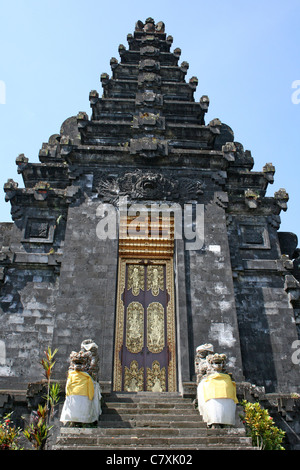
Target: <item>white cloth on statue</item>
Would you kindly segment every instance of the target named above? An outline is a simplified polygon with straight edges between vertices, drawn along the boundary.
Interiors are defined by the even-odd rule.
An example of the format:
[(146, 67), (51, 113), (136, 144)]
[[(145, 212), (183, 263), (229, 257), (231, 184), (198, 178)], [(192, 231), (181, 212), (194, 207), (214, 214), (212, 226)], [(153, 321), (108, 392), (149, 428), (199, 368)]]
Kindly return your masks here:
[(66, 397), (63, 407), (60, 420), (64, 423), (69, 422), (91, 423), (95, 421), (93, 409), (92, 402), (87, 396), (77, 395), (71, 395)]
[(93, 409), (93, 414), (95, 417), (94, 421), (97, 421), (99, 417), (102, 413), (101, 404), (101, 391), (100, 386), (98, 382), (93, 381), (94, 387), (94, 394), (92, 407)]
[(217, 424), (235, 425), (236, 403), (233, 399), (229, 398), (212, 398), (206, 401), (204, 399), (205, 394), (203, 390), (204, 384), (204, 379), (198, 384), (197, 391), (198, 407), (203, 419), (208, 425)]
[(92, 400), (87, 395), (71, 394), (66, 396), (61, 415), (60, 421), (64, 423), (68, 422), (91, 423), (98, 421), (99, 417), (102, 412), (101, 405), (101, 394), (100, 387), (98, 382), (93, 381), (94, 391)]

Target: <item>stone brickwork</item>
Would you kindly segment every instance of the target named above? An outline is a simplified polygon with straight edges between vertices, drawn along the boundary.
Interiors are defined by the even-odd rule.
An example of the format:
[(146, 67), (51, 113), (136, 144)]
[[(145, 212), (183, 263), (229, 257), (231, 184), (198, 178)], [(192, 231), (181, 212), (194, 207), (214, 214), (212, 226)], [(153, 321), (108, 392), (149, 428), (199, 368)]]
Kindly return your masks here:
[(135, 31), (127, 36), (128, 46), (119, 45), (119, 60), (114, 57), (110, 60), (111, 74), (101, 73), (102, 94), (95, 90), (90, 91), (91, 118), (82, 111), (66, 120), (62, 125), (59, 134), (52, 135), (39, 152), (39, 163), (31, 163), (23, 153), (16, 158), (17, 170), (23, 177), (24, 189), (11, 179), (4, 185), (5, 199), (11, 206), (12, 224), (0, 224), (0, 288), (1, 292), (0, 373), (0, 388), (23, 387), (41, 377), (37, 361), (47, 346), (58, 349), (56, 375), (62, 381), (66, 375), (70, 351), (79, 349), (83, 338), (91, 337), (99, 346), (100, 380), (109, 390), (112, 382), (118, 270), (118, 239), (99, 239), (97, 225), (100, 219), (98, 208), (101, 203), (111, 204), (119, 214), (119, 197), (128, 197), (128, 203), (157, 203), (202, 205), (204, 209), (204, 243), (196, 249), (189, 250), (187, 237), (175, 240), (174, 260), (178, 391), (183, 392), (195, 384), (194, 356), (197, 345), (209, 342), (227, 355), (228, 367), (239, 382), (246, 380), (274, 393), (299, 391), (299, 365), (292, 362), (293, 344), (299, 337), (299, 305), (300, 293), (297, 238), (294, 234), (280, 235), (280, 212), (287, 209), (288, 193), (283, 189), (266, 198), (267, 186), (273, 183), (275, 168), (270, 162), (260, 171), (252, 171), (254, 161), (251, 153), (235, 140), (232, 129), (218, 118), (205, 122), (210, 100), (205, 94), (197, 101), (194, 96), (198, 83), (197, 77), (188, 77), (189, 63), (180, 60), (181, 49), (172, 47), (173, 37), (166, 34), (164, 25), (150, 19), (136, 24)]

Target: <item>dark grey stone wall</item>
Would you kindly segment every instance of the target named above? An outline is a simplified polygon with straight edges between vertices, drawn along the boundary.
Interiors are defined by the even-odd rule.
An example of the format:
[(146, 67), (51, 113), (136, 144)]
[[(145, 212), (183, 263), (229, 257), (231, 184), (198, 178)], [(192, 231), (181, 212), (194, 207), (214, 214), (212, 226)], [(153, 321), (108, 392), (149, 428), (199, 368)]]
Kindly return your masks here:
[(208, 342), (213, 344), (215, 351), (222, 351), (227, 355), (228, 367), (233, 371), (236, 378), (242, 380), (242, 371), (239, 334), (236, 316), (236, 312), (228, 238), (223, 236), (226, 231), (226, 220), (224, 208), (220, 207), (214, 202), (210, 202), (205, 207), (205, 243), (201, 251), (185, 251), (186, 270), (189, 281), (189, 303), (188, 307), (190, 319), (189, 323), (190, 333), (190, 345), (193, 350), (193, 356), (198, 345)]
[(117, 255), (118, 245), (117, 240), (101, 240), (97, 237), (96, 228), (99, 220), (96, 216), (96, 212), (99, 202), (88, 199), (78, 206), (69, 207), (68, 219), (65, 237), (65, 247), (60, 274), (60, 281), (58, 295), (56, 301), (56, 319), (53, 338), (53, 343), (59, 350), (56, 371), (61, 376), (65, 376), (68, 368), (68, 358), (71, 351), (80, 349), (80, 345), (83, 340), (92, 337), (99, 347), (100, 357), (100, 381), (111, 381), (112, 375), (114, 330), (116, 294), (117, 264)]
[(267, 274), (263, 275), (254, 273), (238, 277), (235, 282), (236, 301), (244, 372), (246, 380), (265, 386), (267, 391), (296, 392), (298, 388), (297, 378), (299, 373), (299, 365), (293, 364), (292, 357), (293, 351), (292, 346), (297, 337), (297, 329), (293, 311), (284, 288), (284, 280), (282, 276), (278, 275), (271, 276)]
[(294, 341), (298, 339), (297, 327), (295, 319), (295, 313), (286, 289), (286, 278), (293, 269), (293, 262), (287, 257), (282, 255), (277, 232), (279, 221), (274, 217), (254, 212), (250, 214), (232, 215), (228, 220), (228, 231), (234, 280), (235, 298), (244, 374), (246, 380), (265, 387), (268, 392), (296, 392), (298, 388), (299, 365), (293, 363), (292, 358)]
[(52, 270), (40, 269), (22, 269), (12, 268), (7, 270), (4, 284), (1, 290), (0, 314), (1, 318), (1, 332), (0, 339), (3, 345), (2, 360), (0, 367), (0, 374), (5, 382), (9, 383), (11, 378), (20, 382), (40, 379), (42, 370), (38, 363), (48, 345), (52, 346), (53, 331), (55, 323), (55, 301), (58, 290), (58, 277)]

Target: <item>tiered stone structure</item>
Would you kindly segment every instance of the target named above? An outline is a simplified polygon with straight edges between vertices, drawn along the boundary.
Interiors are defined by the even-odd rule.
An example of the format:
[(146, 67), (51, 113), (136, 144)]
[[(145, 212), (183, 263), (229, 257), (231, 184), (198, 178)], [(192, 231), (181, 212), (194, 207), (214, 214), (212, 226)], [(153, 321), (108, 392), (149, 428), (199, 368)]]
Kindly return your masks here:
[(196, 384), (194, 362), (196, 345), (208, 342), (226, 354), (228, 366), (237, 382), (247, 381), (275, 393), (290, 393), (299, 391), (299, 365), (292, 361), (293, 345), (299, 338), (299, 302), (300, 294), (297, 239), (293, 234), (279, 233), (281, 211), (287, 210), (288, 193), (282, 188), (271, 197), (266, 197), (267, 186), (273, 183), (275, 168), (270, 162), (260, 171), (252, 171), (254, 161), (250, 152), (235, 140), (232, 129), (218, 119), (204, 120), (210, 103), (206, 94), (196, 100), (197, 77), (188, 77), (189, 63), (180, 60), (181, 50), (173, 47), (173, 37), (166, 34), (164, 24), (150, 19), (137, 22), (134, 33), (127, 36), (128, 46), (119, 45), (119, 58), (110, 60), (111, 73), (101, 73), (102, 92), (90, 91), (91, 118), (84, 112), (65, 120), (58, 134), (52, 135), (39, 152), (39, 163), (33, 163), (23, 154), (16, 158), (17, 170), (23, 177), (24, 189), (11, 179), (4, 185), (5, 199), (11, 206), (12, 223), (0, 224), (0, 279), (1, 299), (0, 372), (2, 388), (22, 387), (41, 378), (37, 362), (46, 345), (57, 348), (56, 378), (65, 379), (69, 354), (80, 345), (83, 337), (93, 337), (99, 347), (100, 384), (107, 390), (113, 388), (115, 323), (117, 298), (119, 239), (100, 239), (97, 226), (101, 218), (98, 207), (102, 203), (112, 204), (118, 214), (120, 196), (128, 196), (128, 203), (155, 203), (204, 205), (204, 243), (197, 249), (189, 249), (191, 241), (185, 236), (174, 241), (175, 309), (177, 390), (181, 393)]

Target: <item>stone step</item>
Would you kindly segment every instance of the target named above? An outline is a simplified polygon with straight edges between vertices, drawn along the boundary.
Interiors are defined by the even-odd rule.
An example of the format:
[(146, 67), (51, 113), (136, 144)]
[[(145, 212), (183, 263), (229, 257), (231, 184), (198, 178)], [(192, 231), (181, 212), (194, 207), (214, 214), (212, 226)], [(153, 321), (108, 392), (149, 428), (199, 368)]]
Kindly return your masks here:
[(245, 437), (245, 432), (243, 428), (221, 429), (216, 430), (205, 427), (200, 428), (190, 427), (183, 428), (175, 427), (177, 428), (164, 427), (160, 428), (150, 427), (149, 428), (141, 427), (128, 428), (124, 430), (124, 428), (66, 428), (61, 428), (61, 437), (71, 438), (72, 436), (90, 439), (91, 438), (96, 439), (104, 437), (151, 437), (176, 437), (180, 436), (191, 437), (211, 437), (218, 436)]
[(98, 450), (102, 449), (111, 450), (175, 450), (222, 449), (226, 450), (233, 449), (252, 449), (251, 438), (247, 437), (244, 428), (225, 428), (211, 429), (207, 427), (191, 399), (184, 399), (177, 393), (171, 394), (140, 392), (135, 394), (115, 393), (105, 399), (97, 428), (62, 427), (57, 442), (53, 449), (70, 450)]
[(129, 393), (131, 392), (124, 393), (120, 392), (116, 392), (104, 398), (106, 403), (110, 402), (135, 403), (139, 402), (144, 403), (158, 402), (165, 403), (192, 403), (192, 399), (188, 398), (183, 398), (179, 393), (175, 392), (143, 392)]
[(127, 421), (123, 421), (119, 419), (111, 420), (102, 419), (99, 423), (100, 428), (117, 428), (119, 427), (124, 429), (136, 427), (143, 428), (143, 427), (162, 428), (172, 428), (176, 427), (181, 428), (203, 428), (207, 429), (206, 423), (198, 419), (195, 419), (187, 421), (185, 417), (180, 417), (185, 420), (178, 419), (171, 421), (168, 419), (163, 420), (159, 418), (154, 419), (156, 420), (144, 418), (145, 419), (131, 419)]
[(117, 415), (121, 416), (128, 415), (140, 415), (142, 412), (146, 416), (150, 414), (153, 415), (167, 415), (178, 414), (188, 416), (192, 416), (194, 415), (200, 418), (199, 411), (195, 409), (181, 409), (179, 410), (175, 408), (147, 407), (148, 408), (138, 407), (134, 407), (130, 408), (124, 407), (119, 407), (109, 408), (103, 407), (103, 414), (108, 415)]
[(140, 449), (145, 446), (154, 447), (175, 447), (176, 449), (180, 446), (197, 446), (208, 447), (211, 445), (217, 445), (221, 447), (224, 445), (233, 447), (245, 445), (249, 446), (251, 443), (251, 439), (247, 437), (233, 436), (192, 436), (162, 437), (158, 436), (150, 437), (142, 437), (132, 436), (128, 437), (120, 436), (115, 437), (111, 436), (95, 436), (73, 435), (71, 436), (60, 436), (57, 445), (60, 449), (63, 446), (72, 446), (77, 449), (80, 446), (96, 447), (100, 446), (108, 449), (120, 446), (125, 446), (129, 447), (138, 445)]
[(139, 414), (131, 411), (127, 413), (125, 409), (124, 412), (118, 413), (117, 412), (103, 413), (100, 418), (99, 425), (101, 427), (101, 422), (106, 421), (127, 421), (136, 420), (137, 422), (144, 421), (151, 421), (155, 424), (155, 421), (186, 421), (187, 419), (193, 421), (202, 421), (199, 412), (192, 413), (188, 414), (183, 414), (161, 413), (159, 412), (153, 413), (153, 409), (148, 413)]
[(237, 451), (239, 450), (243, 451), (250, 450), (258, 450), (257, 448), (243, 444), (234, 446), (225, 444), (194, 445), (183, 445), (177, 444), (174, 446), (170, 445), (166, 446), (158, 446), (136, 445), (127, 446), (117, 445), (112, 447), (102, 446), (101, 445), (95, 446), (84, 446), (78, 445), (74, 446), (62, 445), (54, 445), (52, 448), (53, 450), (72, 451), (76, 450), (81, 451), (104, 450), (133, 451), (131, 450), (140, 451), (154, 451), (163, 452), (167, 453), (175, 450), (177, 454), (178, 451), (209, 450), (233, 450)]
[(188, 403), (174, 402), (169, 403), (163, 402), (134, 402), (136, 403), (130, 402), (106, 402), (103, 408), (103, 412), (105, 408), (105, 410), (116, 409), (116, 410), (121, 409), (135, 409), (144, 411), (150, 409), (158, 409), (162, 410), (166, 409), (187, 410), (191, 410), (195, 409), (189, 401)]

